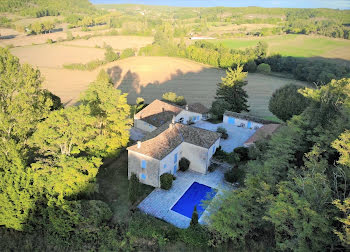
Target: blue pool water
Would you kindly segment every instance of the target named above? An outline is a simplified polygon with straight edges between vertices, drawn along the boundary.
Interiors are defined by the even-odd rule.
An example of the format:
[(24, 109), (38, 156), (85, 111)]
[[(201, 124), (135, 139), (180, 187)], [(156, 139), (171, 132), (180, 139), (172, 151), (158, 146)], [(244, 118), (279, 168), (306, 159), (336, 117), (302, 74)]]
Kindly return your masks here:
[(197, 206), (198, 218), (200, 218), (205, 209), (206, 208), (202, 206), (202, 200), (211, 200), (216, 194), (216, 190), (215, 190), (208, 186), (194, 182), (171, 209), (172, 210), (185, 216), (191, 219), (195, 204)]

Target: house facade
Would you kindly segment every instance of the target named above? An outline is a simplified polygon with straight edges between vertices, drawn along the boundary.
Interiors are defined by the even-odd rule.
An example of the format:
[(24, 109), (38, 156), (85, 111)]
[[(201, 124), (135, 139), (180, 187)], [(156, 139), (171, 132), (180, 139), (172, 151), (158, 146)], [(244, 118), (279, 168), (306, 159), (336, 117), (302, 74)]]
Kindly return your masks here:
[(195, 122), (207, 119), (209, 114), (209, 110), (203, 105), (199, 103), (190, 104), (183, 107), (178, 106), (159, 100), (155, 100), (145, 108), (139, 112), (134, 116), (134, 127), (135, 127), (147, 132), (151, 132), (162, 126), (164, 124), (169, 123), (175, 116), (175, 122), (179, 122), (187, 125), (190, 121)]
[(256, 130), (262, 127), (266, 124), (274, 124), (274, 122), (262, 119), (249, 115), (234, 112), (228, 111), (227, 110), (224, 114), (223, 121), (225, 123), (239, 127), (247, 128), (250, 129), (254, 129)]
[(136, 144), (128, 148), (128, 175), (129, 179), (133, 173), (136, 174), (141, 182), (156, 187), (160, 187), (160, 176), (165, 173), (170, 173), (176, 175), (179, 169), (179, 161), (184, 157), (190, 161), (189, 169), (203, 174), (207, 174), (210, 161), (220, 143), (220, 134), (218, 133), (186, 125), (174, 121), (168, 125), (164, 125), (153, 132), (143, 141)]

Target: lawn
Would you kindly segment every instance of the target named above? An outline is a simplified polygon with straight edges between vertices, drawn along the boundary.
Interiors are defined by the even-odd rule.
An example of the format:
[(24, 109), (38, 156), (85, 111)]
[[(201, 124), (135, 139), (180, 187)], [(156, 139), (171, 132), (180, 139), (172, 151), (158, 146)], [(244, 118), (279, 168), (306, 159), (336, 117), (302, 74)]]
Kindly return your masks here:
[[(113, 212), (113, 223), (125, 223), (129, 221), (130, 215), (130, 209), (133, 207), (130, 203), (128, 197), (128, 188), (129, 184), (128, 175), (128, 158), (127, 151), (125, 150), (121, 152), (120, 156), (111, 163), (107, 165), (101, 167), (97, 176), (97, 181), (99, 189), (99, 194), (102, 198), (110, 207)], [(146, 197), (154, 188), (143, 184), (141, 184), (141, 192), (139, 199), (135, 205), (136, 205)]]
[(254, 46), (260, 41), (266, 41), (269, 46), (269, 53), (279, 53), (284, 56), (305, 57), (314, 57), (337, 58), (346, 60), (350, 60), (350, 40), (335, 39), (324, 37), (320, 37), (300, 35), (296, 35), (288, 34), (290, 35), (273, 36), (267, 37), (245, 38), (236, 38), (230, 39), (218, 40), (217, 43), (222, 43), (226, 46), (233, 49), (240, 49)]

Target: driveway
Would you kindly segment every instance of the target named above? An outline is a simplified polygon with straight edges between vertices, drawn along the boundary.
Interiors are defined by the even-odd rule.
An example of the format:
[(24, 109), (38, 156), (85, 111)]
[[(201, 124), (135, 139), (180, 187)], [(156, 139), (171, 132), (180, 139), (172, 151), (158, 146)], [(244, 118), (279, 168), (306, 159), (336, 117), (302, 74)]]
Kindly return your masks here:
[(228, 139), (221, 139), (220, 141), (220, 145), (222, 149), (226, 152), (231, 152), (236, 148), (242, 146), (243, 146), (244, 142), (250, 138), (255, 132), (257, 130), (239, 127), (229, 124), (223, 123), (215, 124), (208, 122), (204, 121), (200, 121), (196, 123), (193, 126), (200, 128), (205, 129), (212, 131), (216, 131), (218, 127), (222, 127), (226, 129), (228, 134)]
[[(154, 189), (152, 193), (147, 196), (138, 206), (140, 210), (157, 218), (162, 219), (180, 228), (186, 228), (189, 226), (191, 219), (183, 215), (172, 210), (171, 209), (188, 189), (194, 182), (196, 182), (219, 190), (213, 200), (225, 191), (235, 189), (224, 182), (224, 170), (218, 167), (216, 170), (205, 175), (191, 171), (182, 172), (178, 170), (176, 177), (170, 190), (165, 190), (158, 188)], [(199, 224), (206, 224), (211, 206), (210, 204), (203, 213), (199, 220)]]

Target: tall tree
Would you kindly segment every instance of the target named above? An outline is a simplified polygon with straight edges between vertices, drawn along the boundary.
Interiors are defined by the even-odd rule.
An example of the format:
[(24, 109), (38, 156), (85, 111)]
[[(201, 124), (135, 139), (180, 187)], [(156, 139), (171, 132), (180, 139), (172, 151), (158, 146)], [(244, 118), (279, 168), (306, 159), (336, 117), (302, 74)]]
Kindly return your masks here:
[(269, 102), (269, 110), (281, 120), (286, 121), (293, 117), (294, 115), (298, 115), (302, 113), (308, 105), (309, 103), (308, 99), (298, 92), (299, 87), (293, 84), (289, 84), (276, 90), (272, 95)]
[(86, 91), (85, 91), (80, 100), (82, 104), (90, 108), (90, 115), (95, 118), (95, 127), (97, 130), (97, 137), (88, 145), (94, 155), (105, 157), (108, 156), (115, 155), (119, 149), (126, 146), (129, 140), (129, 130), (131, 126), (130, 111), (130, 107), (127, 103), (127, 94), (122, 94), (120, 90), (114, 88), (108, 75), (105, 71), (101, 71), (95, 82), (91, 83)]
[(248, 97), (248, 93), (244, 90), (244, 86), (248, 83), (245, 79), (247, 76), (247, 72), (243, 72), (243, 66), (239, 66), (233, 71), (230, 67), (226, 73), (226, 77), (222, 78), (222, 82), (217, 85), (218, 87), (216, 93), (216, 99), (221, 99), (225, 101), (229, 104), (228, 110), (240, 113), (240, 112), (245, 111), (249, 112)]
[(45, 95), (45, 91), (41, 89), (42, 80), (39, 71), (34, 69), (28, 65), (20, 65), (18, 58), (14, 56), (6, 49), (0, 48), (0, 131), (0, 135), (3, 141), (8, 141), (9, 139), (13, 139), (20, 143), (25, 144), (28, 138), (33, 132), (38, 122), (45, 118), (48, 114), (52, 105), (52, 100)]

